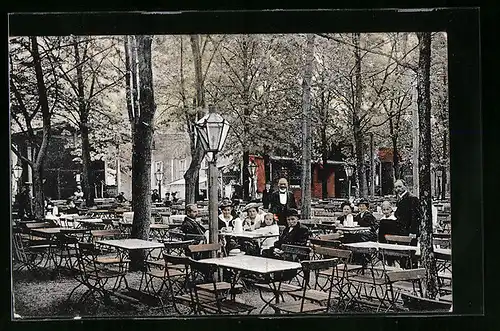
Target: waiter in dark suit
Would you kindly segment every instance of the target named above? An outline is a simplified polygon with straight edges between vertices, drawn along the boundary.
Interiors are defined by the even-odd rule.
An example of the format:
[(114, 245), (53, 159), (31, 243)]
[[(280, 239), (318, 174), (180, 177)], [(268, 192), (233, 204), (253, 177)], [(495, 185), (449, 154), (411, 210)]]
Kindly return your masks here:
[(272, 193), (269, 200), (270, 204), (269, 212), (275, 214), (278, 218), (278, 225), (287, 226), (286, 218), (286, 214), (289, 209), (297, 209), (297, 205), (294, 197), (292, 192), (288, 191), (288, 184), (286, 178), (280, 178), (278, 182), (278, 190)]
[(394, 190), (397, 196), (397, 201), (395, 215), (399, 229), (400, 235), (410, 236), (418, 238), (420, 233), (420, 206), (419, 199), (415, 196), (411, 195), (407, 190), (406, 184), (401, 180), (397, 180), (394, 185)]

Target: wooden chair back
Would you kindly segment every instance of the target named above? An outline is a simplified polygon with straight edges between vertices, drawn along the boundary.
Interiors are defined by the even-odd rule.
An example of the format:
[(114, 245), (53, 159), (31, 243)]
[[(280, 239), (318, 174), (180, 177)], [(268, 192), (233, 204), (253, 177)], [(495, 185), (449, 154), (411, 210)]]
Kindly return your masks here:
[(212, 244), (207, 244), (189, 245), (188, 247), (188, 251), (192, 259), (197, 260), (202, 259), (200, 258), (208, 257), (210, 252), (216, 252), (217, 256), (220, 250), (221, 252), (222, 246), (220, 243), (214, 243)]
[(291, 245), (287, 244), (283, 244), (280, 249), (284, 252), (285, 258), (288, 258), (294, 261), (298, 260), (299, 261), (305, 260), (309, 260), (312, 250), (311, 247), (307, 246)]
[(331, 258), (337, 258), (344, 262), (344, 263), (348, 263), (351, 259), (352, 255), (352, 252), (348, 250), (331, 248), (332, 247), (327, 247), (315, 245), (313, 245), (313, 252), (316, 254), (320, 255), (324, 258), (330, 257)]
[(394, 235), (386, 234), (385, 236), (386, 242), (392, 244), (407, 245), (411, 245), (413, 241), (414, 243), (414, 238), (407, 236)]

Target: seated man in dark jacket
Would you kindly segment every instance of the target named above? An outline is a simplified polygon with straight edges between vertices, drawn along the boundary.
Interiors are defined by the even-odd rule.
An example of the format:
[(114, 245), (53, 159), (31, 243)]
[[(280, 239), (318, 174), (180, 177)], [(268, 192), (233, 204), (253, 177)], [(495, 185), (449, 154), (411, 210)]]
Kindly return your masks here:
[(303, 246), (306, 245), (309, 237), (309, 229), (301, 225), (299, 221), (299, 215), (298, 210), (294, 209), (289, 209), (286, 215), (287, 225), (283, 231), (279, 239), (274, 243), (274, 247), (263, 251), (262, 255), (269, 257), (279, 257), (282, 255), (281, 246), (284, 244), (295, 245), (299, 245)]
[(188, 204), (185, 208), (186, 217), (184, 219), (180, 229), (184, 234), (205, 235), (206, 230), (196, 219), (198, 213), (198, 209), (196, 204)]

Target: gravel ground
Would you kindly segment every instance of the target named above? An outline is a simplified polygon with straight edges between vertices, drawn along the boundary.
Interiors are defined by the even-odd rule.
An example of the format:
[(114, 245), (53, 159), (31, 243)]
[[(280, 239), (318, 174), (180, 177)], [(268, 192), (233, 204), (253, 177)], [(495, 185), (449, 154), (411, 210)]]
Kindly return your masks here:
[[(113, 298), (111, 303), (105, 304), (100, 300), (90, 299), (83, 305), (76, 302), (86, 290), (83, 286), (76, 290), (69, 301), (69, 293), (79, 284), (72, 276), (64, 275), (58, 275), (54, 280), (48, 272), (42, 272), (34, 277), (32, 273), (27, 271), (15, 271), (13, 275), (14, 313), (14, 318), (45, 318), (106, 317), (132, 316), (137, 317), (156, 317), (179, 316), (172, 307), (166, 307), (164, 312), (160, 307), (155, 307), (139, 304), (121, 303), (119, 299)], [(257, 315), (264, 304), (256, 288), (249, 288), (237, 295), (237, 300), (258, 307), (250, 314)], [(128, 272), (127, 280), (131, 288), (139, 288), (141, 272)], [(274, 314), (274, 310), (268, 306), (262, 314)], [(272, 298), (272, 293), (264, 293), (264, 297), (268, 299)], [(365, 313), (369, 310), (358, 310), (359, 313)], [(291, 300), (285, 296), (286, 301)]]
[[(166, 307), (164, 313), (161, 308), (138, 304), (122, 304), (116, 299), (112, 298), (112, 304), (105, 305), (102, 301), (91, 298), (83, 305), (76, 302), (86, 290), (83, 286), (77, 289), (68, 301), (69, 293), (78, 285), (77, 281), (70, 276), (64, 275), (59, 275), (53, 280), (48, 272), (37, 274), (35, 278), (32, 273), (27, 271), (15, 271), (13, 275), (14, 313), (16, 318), (57, 318), (92, 317), (132, 316), (136, 317), (159, 316), (179, 316), (172, 308)], [(236, 295), (238, 300), (257, 307), (251, 314), (258, 314), (264, 304), (256, 289), (245, 289), (243, 293)], [(140, 272), (131, 272), (126, 275), (129, 286), (138, 289), (141, 276)], [(274, 310), (268, 307), (263, 312), (263, 314), (274, 314)], [(269, 293), (264, 293), (264, 298), (269, 299), (273, 296)]]

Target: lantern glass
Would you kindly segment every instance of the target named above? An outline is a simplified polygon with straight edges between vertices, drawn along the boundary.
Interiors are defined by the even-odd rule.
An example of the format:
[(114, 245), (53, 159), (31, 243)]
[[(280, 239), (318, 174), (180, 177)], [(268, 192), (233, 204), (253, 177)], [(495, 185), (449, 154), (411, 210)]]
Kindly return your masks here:
[(161, 182), (163, 179), (163, 173), (160, 169), (159, 171), (155, 172), (155, 177), (157, 182)]
[(22, 175), (23, 170), (21, 166), (19, 165), (15, 165), (13, 169), (13, 173), (15, 180), (18, 180)]
[(345, 168), (346, 173), (347, 177), (351, 177), (353, 173), (353, 169), (350, 165), (346, 165)]
[(207, 152), (212, 152), (216, 153), (222, 150), (224, 144), (229, 130), (229, 125), (227, 121), (220, 115), (215, 112), (215, 108), (212, 106), (209, 107), (209, 113), (199, 120), (196, 124), (195, 128), (203, 148)]

